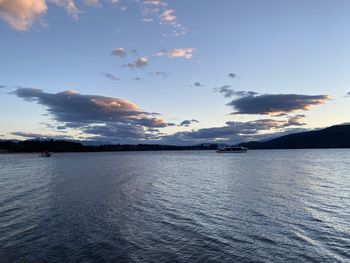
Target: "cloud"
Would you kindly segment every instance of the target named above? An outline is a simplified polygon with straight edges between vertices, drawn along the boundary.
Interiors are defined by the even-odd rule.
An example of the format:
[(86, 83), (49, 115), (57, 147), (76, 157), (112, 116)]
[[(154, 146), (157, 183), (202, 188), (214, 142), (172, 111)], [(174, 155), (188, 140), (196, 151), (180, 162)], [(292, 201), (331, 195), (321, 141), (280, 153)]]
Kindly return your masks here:
[(104, 76), (112, 81), (121, 81), (121, 78), (118, 77), (113, 74), (109, 73), (105, 73)]
[(194, 119), (190, 119), (192, 120), (185, 120), (180, 123), (179, 126), (189, 127), (192, 123), (199, 123), (199, 121)]
[[(40, 21), (47, 12), (49, 8), (49, 3), (66, 9), (67, 13), (76, 20), (82, 12), (80, 10), (77, 5), (78, 0), (0, 0), (0, 18), (4, 20), (12, 29), (19, 31), (27, 31), (35, 22)], [(138, 0), (138, 1), (144, 21), (157, 21), (161, 24), (172, 26), (172, 32), (167, 35), (174, 36), (179, 36), (184, 34), (189, 30), (179, 23), (175, 14), (175, 10), (168, 8), (168, 4), (161, 1), (153, 0), (154, 1), (142, 0)], [(82, 3), (87, 6), (92, 6), (101, 7), (104, 1), (98, 0), (81, 0)], [(107, 0), (104, 2), (108, 2), (112, 5), (116, 5), (120, 3), (120, 0)], [(126, 4), (120, 8), (124, 12), (127, 8)]]
[(204, 85), (203, 84), (199, 82), (195, 82), (194, 85), (196, 87), (204, 87)]
[(230, 73), (229, 72), (228, 77), (233, 79), (237, 77), (238, 76), (234, 73)]
[[(40, 21), (47, 12), (49, 7), (48, 3), (49, 3), (65, 8), (68, 14), (74, 18), (77, 19), (80, 13), (81, 13), (76, 4), (76, 0), (0, 0), (0, 18), (4, 20), (12, 29), (19, 31), (25, 31), (29, 29), (35, 21)], [(97, 0), (84, 0), (84, 5), (95, 6), (100, 6), (100, 2)]]
[(130, 79), (137, 81), (143, 80), (139, 77), (134, 77)]
[(191, 145), (201, 143), (239, 143), (245, 141), (259, 140), (280, 134), (290, 133), (297, 130), (296, 126), (300, 126), (300, 123), (293, 123), (288, 120), (262, 119), (246, 122), (227, 122), (225, 126), (219, 127), (204, 128), (194, 131), (177, 132), (171, 135), (166, 135), (161, 138), (163, 142), (175, 144), (186, 144)]
[(347, 92), (345, 96), (348, 97), (350, 97), (350, 92)]
[(161, 21), (167, 23), (172, 24), (176, 23), (176, 16), (174, 14), (175, 10), (171, 9), (169, 9), (165, 10), (160, 16), (161, 16)]
[(114, 5), (118, 4), (120, 1), (121, 0), (109, 0), (110, 3)]
[[(100, 4), (99, 0), (84, 0), (84, 2), (86, 5), (93, 6), (100, 6)], [(114, 4), (116, 3), (111, 3)]]
[[(40, 89), (26, 88), (19, 88), (11, 93), (29, 102), (35, 102), (47, 108), (49, 115), (63, 127), (80, 130), (84, 133), (92, 134), (95, 136), (99, 136), (96, 132), (97, 128), (106, 130), (106, 134), (109, 131), (120, 131), (122, 127), (136, 130), (139, 132), (143, 130), (146, 136), (146, 132), (147, 128), (162, 128), (167, 126), (167, 123), (162, 119), (153, 116), (158, 114), (143, 111), (135, 104), (127, 100), (117, 98), (94, 95), (86, 95), (70, 90), (58, 93), (47, 93)], [(115, 136), (121, 136), (124, 134), (115, 134)]]
[(289, 94), (253, 94), (255, 93), (245, 95), (228, 103), (227, 105), (231, 106), (237, 111), (232, 114), (253, 114), (270, 115), (274, 115), (284, 113), (288, 113), (298, 111), (305, 111), (315, 106), (321, 105), (325, 103), (331, 99), (328, 95), (311, 95)]
[(125, 48), (117, 48), (111, 51), (112, 56), (113, 55), (119, 57), (125, 57), (127, 53), (127, 52)]
[(159, 0), (142, 0), (141, 3), (141, 11), (144, 18), (143, 19), (144, 22), (158, 22), (159, 24), (171, 26), (173, 29), (171, 34), (167, 34), (164, 36), (180, 36), (186, 34), (189, 30), (179, 22), (175, 14), (175, 10), (169, 8), (167, 3)]
[(287, 122), (283, 125), (284, 127), (293, 126), (303, 126), (307, 124), (303, 122), (303, 121), (305, 117), (305, 115), (299, 114), (300, 115), (293, 116), (289, 118)]
[(158, 56), (167, 56), (170, 58), (181, 58), (190, 59), (192, 58), (195, 51), (195, 49), (193, 48), (173, 48), (175, 49), (166, 50), (168, 49), (163, 49), (155, 55)]
[(30, 139), (34, 139), (38, 138), (43, 139), (51, 139), (64, 140), (68, 140), (72, 139), (72, 137), (64, 135), (59, 135), (45, 134), (39, 133), (21, 132), (12, 132), (9, 134), (16, 136), (24, 137), (25, 138)]
[(225, 85), (223, 86), (218, 88), (214, 88), (214, 91), (221, 93), (227, 98), (230, 98), (235, 96), (240, 97), (250, 96), (257, 95), (258, 93), (251, 91), (237, 91), (232, 89), (230, 85)]
[(123, 65), (125, 67), (127, 67), (131, 69), (142, 68), (148, 66), (148, 61), (147, 57), (139, 57), (141, 58), (137, 58), (136, 60)]
[(157, 71), (155, 72), (150, 73), (153, 75), (165, 77), (168, 77), (168, 73), (167, 72)]
[(36, 20), (41, 18), (46, 12), (48, 8), (45, 0), (0, 0), (0, 18), (4, 20), (12, 29), (20, 31), (24, 31), (28, 29)]
[(49, 2), (51, 2), (59, 6), (64, 7), (69, 15), (76, 19), (77, 19), (80, 12), (76, 5), (75, 0), (49, 0)]

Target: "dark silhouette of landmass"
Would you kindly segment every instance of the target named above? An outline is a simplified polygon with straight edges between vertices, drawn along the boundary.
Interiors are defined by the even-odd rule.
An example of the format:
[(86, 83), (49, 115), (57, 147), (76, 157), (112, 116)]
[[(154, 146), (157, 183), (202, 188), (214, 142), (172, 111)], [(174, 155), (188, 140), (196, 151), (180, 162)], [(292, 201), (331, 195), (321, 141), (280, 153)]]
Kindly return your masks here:
[(319, 130), (291, 134), (283, 136), (270, 140), (262, 142), (251, 142), (239, 144), (250, 149), (301, 149), (312, 148), (310, 149), (319, 148), (350, 148), (350, 125), (338, 125), (327, 128)]
[[(138, 145), (125, 144), (90, 146), (81, 144), (83, 143), (60, 140), (29, 140), (25, 141), (0, 141), (0, 152), (41, 152), (45, 151), (56, 152), (92, 152), (115, 151), (149, 151), (182, 150), (215, 150), (218, 146), (218, 144), (203, 144), (191, 146), (158, 145), (156, 144), (136, 144)], [(350, 148), (350, 125), (337, 125), (325, 129), (291, 134), (266, 141), (242, 143), (239, 145), (252, 149), (293, 149), (316, 148)]]
[(78, 142), (74, 142), (61, 140), (28, 140), (26, 141), (21, 141), (17, 142), (9, 141), (0, 141), (0, 152), (42, 152), (46, 151), (53, 152), (95, 152), (118, 151), (151, 151), (174, 150), (213, 150), (217, 148), (218, 144), (204, 144), (192, 146), (180, 146), (164, 145), (150, 144), (124, 145), (120, 144), (112, 145), (113, 144), (108, 145), (90, 146), (84, 145)]

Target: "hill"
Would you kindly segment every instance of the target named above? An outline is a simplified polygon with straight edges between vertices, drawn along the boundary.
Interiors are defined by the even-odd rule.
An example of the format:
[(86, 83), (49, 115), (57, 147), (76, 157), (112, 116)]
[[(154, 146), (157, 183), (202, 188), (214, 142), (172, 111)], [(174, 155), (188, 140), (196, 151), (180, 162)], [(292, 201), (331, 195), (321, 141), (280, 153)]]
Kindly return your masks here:
[(270, 140), (262, 142), (254, 142), (242, 143), (241, 145), (250, 149), (293, 149), (316, 148), (350, 148), (350, 125), (339, 125), (319, 130), (291, 134), (283, 136)]

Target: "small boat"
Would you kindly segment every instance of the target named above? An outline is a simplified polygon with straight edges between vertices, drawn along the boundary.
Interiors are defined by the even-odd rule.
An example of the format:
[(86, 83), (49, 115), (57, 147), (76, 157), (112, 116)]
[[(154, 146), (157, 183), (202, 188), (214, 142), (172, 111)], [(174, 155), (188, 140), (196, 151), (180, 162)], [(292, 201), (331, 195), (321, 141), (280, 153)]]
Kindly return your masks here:
[(248, 149), (248, 148), (240, 146), (221, 146), (223, 147), (218, 147), (216, 150), (217, 153), (246, 153)]
[(41, 152), (39, 156), (42, 157), (51, 157), (52, 155), (53, 154), (47, 151), (44, 152)]

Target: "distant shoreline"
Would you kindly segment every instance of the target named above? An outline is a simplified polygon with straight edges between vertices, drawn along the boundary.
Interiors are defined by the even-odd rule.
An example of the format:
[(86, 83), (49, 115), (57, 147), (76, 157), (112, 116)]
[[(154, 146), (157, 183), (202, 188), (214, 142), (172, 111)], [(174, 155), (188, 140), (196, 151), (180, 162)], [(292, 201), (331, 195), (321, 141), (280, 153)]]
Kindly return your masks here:
[[(201, 151), (210, 151), (214, 153), (215, 149), (195, 149), (177, 150), (171, 149), (165, 150), (167, 149), (163, 149), (161, 150), (129, 150), (107, 151), (58, 151), (60, 152), (50, 151), (51, 152), (56, 154), (65, 153), (116, 153), (121, 152), (119, 153), (136, 152), (180, 152)], [(275, 149), (277, 148), (271, 149), (249, 149), (249, 151), (275, 151), (286, 150), (290, 151), (295, 150), (341, 150), (350, 149), (349, 147), (345, 147), (341, 148), (283, 148)], [(7, 152), (1, 151), (0, 156), (2, 155), (6, 155), (27, 154), (38, 154), (42, 153), (40, 151), (36, 152), (10, 152), (12, 151)]]

